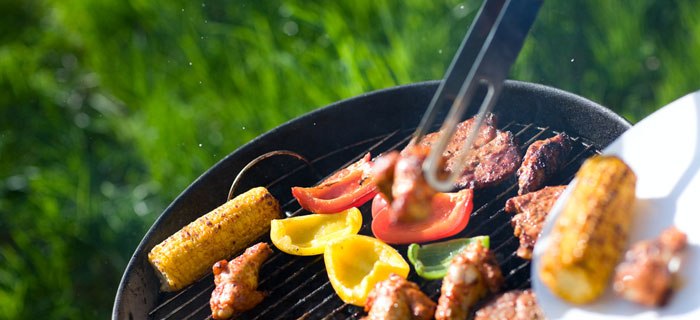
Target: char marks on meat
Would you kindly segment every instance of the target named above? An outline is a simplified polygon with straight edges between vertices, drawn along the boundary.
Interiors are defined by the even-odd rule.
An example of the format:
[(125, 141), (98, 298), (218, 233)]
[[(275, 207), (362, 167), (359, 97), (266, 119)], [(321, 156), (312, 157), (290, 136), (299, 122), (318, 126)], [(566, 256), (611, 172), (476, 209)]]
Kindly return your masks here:
[(369, 314), (362, 320), (427, 320), (432, 319), (436, 305), (430, 298), (425, 295), (415, 283), (408, 281), (396, 274), (391, 274), (388, 279), (376, 284), (374, 289), (370, 292), (365, 305), (365, 310)]
[[(506, 179), (515, 173), (521, 159), (515, 139), (514, 135), (510, 132), (499, 131), (496, 137), (488, 143), (477, 150), (475, 156), (468, 160), (469, 164), (460, 179), (458, 179), (457, 185), (461, 187), (475, 188), (477, 189), (498, 184)], [(451, 168), (455, 165), (448, 161), (447, 168), (448, 172), (452, 172)]]
[(544, 186), (547, 180), (551, 178), (565, 163), (572, 148), (572, 143), (570, 138), (564, 133), (560, 133), (555, 136), (547, 139), (536, 141), (529, 146), (523, 159), (521, 167), (517, 170), (519, 187), (518, 194), (521, 195), (538, 190)]
[[(470, 156), (466, 160), (466, 166), (457, 182), (456, 188), (470, 188), (479, 189), (498, 184), (507, 179), (515, 173), (520, 163), (521, 158), (515, 138), (511, 132), (501, 131), (496, 128), (496, 119), (493, 114), (489, 114), (480, 128), (477, 137), (474, 142)], [(454, 171), (459, 153), (464, 151), (463, 146), (475, 122), (475, 118), (471, 118), (458, 124), (456, 131), (451, 138), (443, 155), (446, 162), (446, 170), (449, 174)], [(431, 146), (438, 141), (442, 132), (437, 132), (426, 135), (418, 145)]]
[(505, 293), (492, 300), (476, 312), (474, 320), (536, 320), (545, 319), (544, 315), (537, 303), (535, 295), (531, 289), (525, 290), (513, 290)]
[(554, 187), (546, 187), (541, 190), (518, 196), (512, 198), (507, 201), (505, 207), (505, 212), (514, 213), (511, 223), (514, 229), (514, 235), (520, 239), (520, 246), (517, 251), (517, 255), (524, 259), (531, 259), (534, 246), (541, 232), (545, 220), (551, 208), (567, 186), (556, 186)]
[(631, 249), (626, 252), (623, 262), (616, 268), (613, 288), (616, 293), (626, 299), (640, 304), (652, 307), (665, 305), (670, 297), (674, 288), (675, 274), (680, 263), (681, 255), (687, 245), (687, 236), (674, 227), (664, 230), (657, 239), (641, 241), (633, 245)]

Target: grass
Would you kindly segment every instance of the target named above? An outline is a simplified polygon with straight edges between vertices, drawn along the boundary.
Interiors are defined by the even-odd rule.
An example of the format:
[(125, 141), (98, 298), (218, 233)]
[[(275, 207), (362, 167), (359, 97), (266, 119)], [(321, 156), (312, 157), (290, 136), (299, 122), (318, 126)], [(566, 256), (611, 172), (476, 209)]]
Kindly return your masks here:
[[(1, 319), (33, 318), (108, 318), (120, 276), (137, 243), (165, 206), (202, 172), (243, 143), (288, 120), (329, 103), (377, 89), (442, 77), (480, 2), (451, 0), (429, 1), (225, 1), (5, 0), (0, 5), (0, 32), (0, 229), (0, 314)], [(600, 1), (547, 1), (511, 74), (511, 78), (552, 85), (602, 103), (634, 122), (674, 99), (700, 87), (700, 19), (697, 14), (700, 4), (692, 1), (660, 2), (644, 0), (623, 3)]]

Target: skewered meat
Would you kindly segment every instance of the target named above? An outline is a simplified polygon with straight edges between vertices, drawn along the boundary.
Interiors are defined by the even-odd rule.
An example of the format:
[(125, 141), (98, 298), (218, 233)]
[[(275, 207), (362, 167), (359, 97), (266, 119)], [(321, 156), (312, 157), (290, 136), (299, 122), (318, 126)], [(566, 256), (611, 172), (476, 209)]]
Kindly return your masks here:
[(507, 201), (505, 207), (505, 211), (511, 213), (516, 213), (511, 220), (514, 231), (514, 235), (520, 239), (520, 245), (517, 251), (517, 255), (524, 259), (531, 259), (533, 250), (536, 242), (540, 235), (546, 218), (551, 208), (567, 186), (557, 186), (555, 187), (546, 187), (541, 190), (518, 196), (512, 198)]
[(422, 320), (427, 320), (432, 319), (435, 309), (436, 304), (425, 295), (415, 283), (408, 281), (396, 274), (391, 274), (388, 279), (378, 283), (368, 297), (365, 306), (365, 310), (369, 314), (362, 319), (369, 320), (390, 320), (394, 319), (401, 320), (409, 319)]
[(452, 260), (442, 284), (441, 293), (435, 315), (436, 320), (459, 319), (466, 319), (470, 312), (471, 307), (487, 294), (497, 292), (503, 281), (503, 277), (500, 268), (491, 251), (477, 241), (470, 244)]
[(543, 314), (537, 303), (535, 295), (531, 289), (525, 290), (512, 290), (501, 295), (488, 303), (476, 312), (474, 320), (534, 320), (545, 319)]
[(249, 248), (242, 254), (229, 262), (222, 260), (214, 264), (213, 268), (214, 280), (216, 286), (212, 294), (210, 304), (213, 319), (225, 319), (230, 317), (235, 313), (250, 310), (262, 301), (264, 297), (264, 293), (257, 291), (258, 281), (258, 274), (261, 264), (273, 253), (268, 245), (263, 242), (255, 245)]
[[(497, 184), (505, 180), (515, 173), (520, 163), (521, 159), (513, 133), (501, 131), (496, 128), (496, 120), (494, 114), (489, 114), (480, 128), (472, 148), (472, 154), (465, 160), (467, 163), (464, 170), (458, 180), (456, 186), (458, 188), (470, 188), (479, 189)], [(455, 134), (451, 138), (443, 155), (446, 159), (446, 169), (448, 173), (452, 172), (457, 164), (457, 156), (460, 152), (464, 152), (463, 147), (476, 118), (471, 118), (458, 124)], [(439, 140), (441, 132), (435, 132), (425, 136), (418, 144), (425, 146), (431, 146)]]
[(422, 164), (429, 154), (429, 148), (424, 146), (409, 146), (400, 153), (395, 151), (379, 157), (376, 161), (373, 173), (376, 179), (378, 188), (391, 205), (391, 222), (407, 222), (424, 220), (432, 209), (432, 198), (438, 192), (427, 183), (422, 171)]
[(544, 186), (546, 181), (552, 177), (565, 163), (568, 156), (572, 148), (571, 138), (564, 133), (560, 133), (555, 136), (547, 139), (536, 141), (529, 146), (524, 157), (521, 167), (517, 170), (519, 187), (518, 194), (522, 195), (537, 190)]
[(672, 293), (674, 281), (674, 275), (677, 270), (680, 260), (680, 255), (687, 245), (687, 236), (674, 227), (667, 229), (656, 239), (637, 242), (625, 255), (625, 259), (616, 269), (613, 288), (616, 293), (628, 300), (648, 306), (661, 306), (666, 304)]
[[(431, 209), (431, 200), (437, 192), (426, 181), (422, 171), (423, 163), (430, 153), (430, 149), (440, 137), (440, 131), (426, 135), (419, 143), (411, 143), (399, 153), (391, 152), (378, 157), (374, 162), (373, 173), (379, 190), (391, 205), (393, 212), (392, 221), (418, 221), (427, 216)], [(512, 133), (497, 130), (495, 126), (495, 117), (490, 113), (480, 129), (473, 145), (473, 152), (466, 161), (467, 163), (462, 175), (458, 177), (455, 188), (482, 188), (499, 183), (514, 174), (521, 159)], [(457, 129), (448, 144), (438, 167), (444, 169), (437, 174), (443, 178), (452, 172), (457, 165), (457, 157), (476, 119), (472, 118), (458, 124)]]

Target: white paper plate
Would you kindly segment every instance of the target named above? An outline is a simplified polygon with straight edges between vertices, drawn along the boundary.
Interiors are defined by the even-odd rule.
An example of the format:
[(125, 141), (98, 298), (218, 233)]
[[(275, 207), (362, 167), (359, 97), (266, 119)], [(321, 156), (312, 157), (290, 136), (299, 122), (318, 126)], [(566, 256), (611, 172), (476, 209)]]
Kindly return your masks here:
[(603, 154), (617, 155), (625, 161), (637, 175), (635, 218), (631, 228), (630, 243), (658, 236), (663, 229), (674, 225), (688, 235), (689, 245), (680, 275), (683, 285), (674, 295), (667, 306), (657, 309), (640, 306), (621, 299), (612, 293), (610, 289), (596, 302), (582, 306), (570, 304), (553, 295), (541, 281), (538, 275), (540, 257), (547, 247), (554, 220), (560, 212), (568, 192), (564, 193), (552, 209), (534, 251), (532, 270), (532, 282), (539, 304), (549, 319), (700, 319), (700, 123), (700, 91), (683, 97), (660, 109), (631, 128), (604, 150)]

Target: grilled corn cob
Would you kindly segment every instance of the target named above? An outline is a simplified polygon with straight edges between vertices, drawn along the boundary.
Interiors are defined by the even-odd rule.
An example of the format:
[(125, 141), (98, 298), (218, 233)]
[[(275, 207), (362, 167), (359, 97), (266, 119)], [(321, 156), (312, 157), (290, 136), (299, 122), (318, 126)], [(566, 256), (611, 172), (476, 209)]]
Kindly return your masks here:
[(161, 280), (161, 291), (173, 291), (178, 290), (192, 283), (207, 273), (215, 262), (229, 257), (235, 253), (241, 251), (257, 238), (269, 231), (271, 220), (280, 217), (280, 209), (278, 201), (263, 187), (258, 187), (250, 190), (225, 203), (212, 211), (192, 222), (153, 248), (149, 253), (148, 258)]
[(635, 197), (636, 176), (622, 160), (613, 156), (596, 156), (586, 161), (576, 175), (576, 183), (569, 199), (555, 223), (549, 248), (543, 253), (541, 267), (539, 273), (544, 284), (555, 294), (567, 301), (581, 304), (590, 302), (600, 296), (607, 286), (614, 268), (621, 256), (627, 241)]

